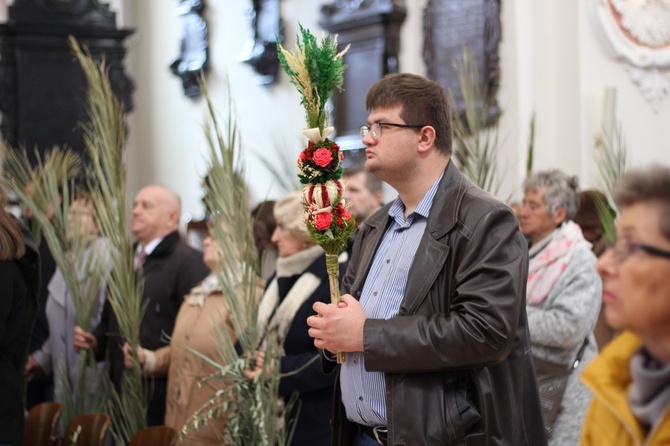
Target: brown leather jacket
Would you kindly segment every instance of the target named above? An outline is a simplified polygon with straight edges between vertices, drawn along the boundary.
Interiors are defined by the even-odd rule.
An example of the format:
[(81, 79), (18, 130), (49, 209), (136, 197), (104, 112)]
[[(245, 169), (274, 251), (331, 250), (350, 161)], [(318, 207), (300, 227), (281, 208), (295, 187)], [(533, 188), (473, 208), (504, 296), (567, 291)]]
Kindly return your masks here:
[[(385, 372), (388, 430), (388, 445), (478, 445), (540, 446), (547, 445), (541, 415), (539, 399), (531, 357), (525, 307), (525, 291), (528, 263), (528, 249), (512, 210), (466, 180), (453, 164), (449, 163), (435, 197), (424, 234), (411, 269), (398, 317), (387, 320), (368, 319), (364, 326), (365, 364), (367, 370)], [(376, 250), (388, 224), (388, 205), (368, 219), (354, 247), (352, 258), (342, 284), (343, 291), (359, 297)], [(340, 398), (339, 380), (336, 390), (334, 420), (334, 445), (350, 445), (356, 428), (346, 417)], [(460, 413), (465, 413), (468, 403), (478, 411), (481, 418), (466, 430)]]

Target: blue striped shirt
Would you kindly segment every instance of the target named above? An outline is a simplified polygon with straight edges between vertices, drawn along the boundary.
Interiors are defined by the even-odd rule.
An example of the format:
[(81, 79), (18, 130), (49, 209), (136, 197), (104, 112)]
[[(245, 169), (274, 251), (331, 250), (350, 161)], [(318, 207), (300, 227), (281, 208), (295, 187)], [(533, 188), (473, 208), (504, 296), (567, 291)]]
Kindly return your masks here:
[[(440, 176), (407, 219), (404, 218), (405, 206), (398, 196), (388, 211), (391, 223), (384, 235), (374, 258), (363, 288), (360, 301), (367, 318), (382, 319), (389, 319), (397, 316), (403, 298), (409, 271), (414, 259), (417, 248), (426, 229), (427, 220), (441, 177)], [(347, 353), (346, 361), (341, 365), (340, 380), (342, 399), (349, 420), (364, 425), (373, 426), (386, 425), (385, 382), (383, 372), (369, 372), (365, 370), (363, 352)]]

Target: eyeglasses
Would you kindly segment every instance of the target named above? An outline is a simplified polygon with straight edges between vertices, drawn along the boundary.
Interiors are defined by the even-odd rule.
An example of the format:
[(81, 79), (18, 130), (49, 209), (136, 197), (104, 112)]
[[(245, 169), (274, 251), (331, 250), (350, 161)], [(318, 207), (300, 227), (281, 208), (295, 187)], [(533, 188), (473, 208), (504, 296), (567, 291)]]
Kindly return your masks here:
[(401, 128), (414, 128), (419, 129), (424, 127), (424, 125), (416, 125), (402, 124), (379, 122), (375, 122), (369, 125), (364, 125), (360, 127), (360, 134), (361, 138), (365, 137), (368, 133), (375, 139), (381, 138), (382, 134), (382, 130), (383, 126), (389, 126)]
[(627, 259), (631, 254), (637, 251), (641, 251), (651, 255), (670, 259), (670, 251), (668, 251), (653, 247), (648, 245), (636, 243), (625, 239), (619, 239), (611, 248), (613, 252), (615, 260), (620, 263)]

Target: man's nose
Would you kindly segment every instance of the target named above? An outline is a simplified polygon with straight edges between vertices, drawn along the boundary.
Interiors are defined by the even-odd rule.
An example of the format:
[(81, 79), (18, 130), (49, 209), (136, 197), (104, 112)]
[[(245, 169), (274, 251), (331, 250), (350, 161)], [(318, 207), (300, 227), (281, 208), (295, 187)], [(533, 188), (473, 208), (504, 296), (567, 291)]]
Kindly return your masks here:
[(377, 141), (372, 137), (371, 132), (369, 132), (364, 136), (362, 137), (362, 141), (366, 146), (370, 146), (375, 144)]

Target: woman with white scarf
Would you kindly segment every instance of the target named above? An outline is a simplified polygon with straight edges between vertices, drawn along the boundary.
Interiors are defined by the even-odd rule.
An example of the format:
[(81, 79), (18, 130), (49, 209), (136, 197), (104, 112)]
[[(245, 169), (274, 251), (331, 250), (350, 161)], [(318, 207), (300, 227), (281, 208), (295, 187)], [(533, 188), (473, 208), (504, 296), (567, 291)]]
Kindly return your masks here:
[[(271, 241), (276, 244), (279, 256), (275, 275), (271, 279), (261, 300), (259, 308), (259, 326), (264, 326), (266, 335), (271, 332), (282, 340), (283, 353), (279, 361), (280, 370), (283, 376), (279, 385), (279, 393), (287, 403), (296, 391), (298, 399), (286, 417), (289, 427), (296, 423), (290, 445), (330, 446), (332, 434), (330, 425), (335, 374), (325, 375), (318, 357), (319, 353), (308, 333), (307, 318), (314, 314), (312, 307), (316, 301), (330, 303), (330, 291), (324, 250), (312, 242), (303, 219), (303, 212), (301, 202), (302, 194), (294, 192), (277, 201), (273, 209), (277, 225)], [(257, 372), (251, 371), (246, 375), (250, 378), (262, 368), (263, 356), (261, 343), (261, 352), (257, 357)], [(340, 278), (346, 270), (346, 262), (340, 261)]]
[[(582, 370), (597, 354), (593, 330), (600, 310), (602, 283), (595, 268), (596, 258), (592, 252), (590, 243), (585, 240), (579, 227), (572, 221), (578, 205), (577, 190), (578, 184), (577, 179), (557, 170), (533, 173), (524, 183), (524, 195), (520, 226), (530, 245), (530, 259), (526, 299), (529, 328), (534, 358), (539, 361), (548, 361), (569, 370), (579, 358), (579, 363), (569, 376), (557, 418), (549, 430), (549, 445), (573, 446), (579, 443), (582, 422), (592, 394), (579, 380)], [(546, 422), (549, 411), (545, 410), (543, 400), (543, 413)]]

